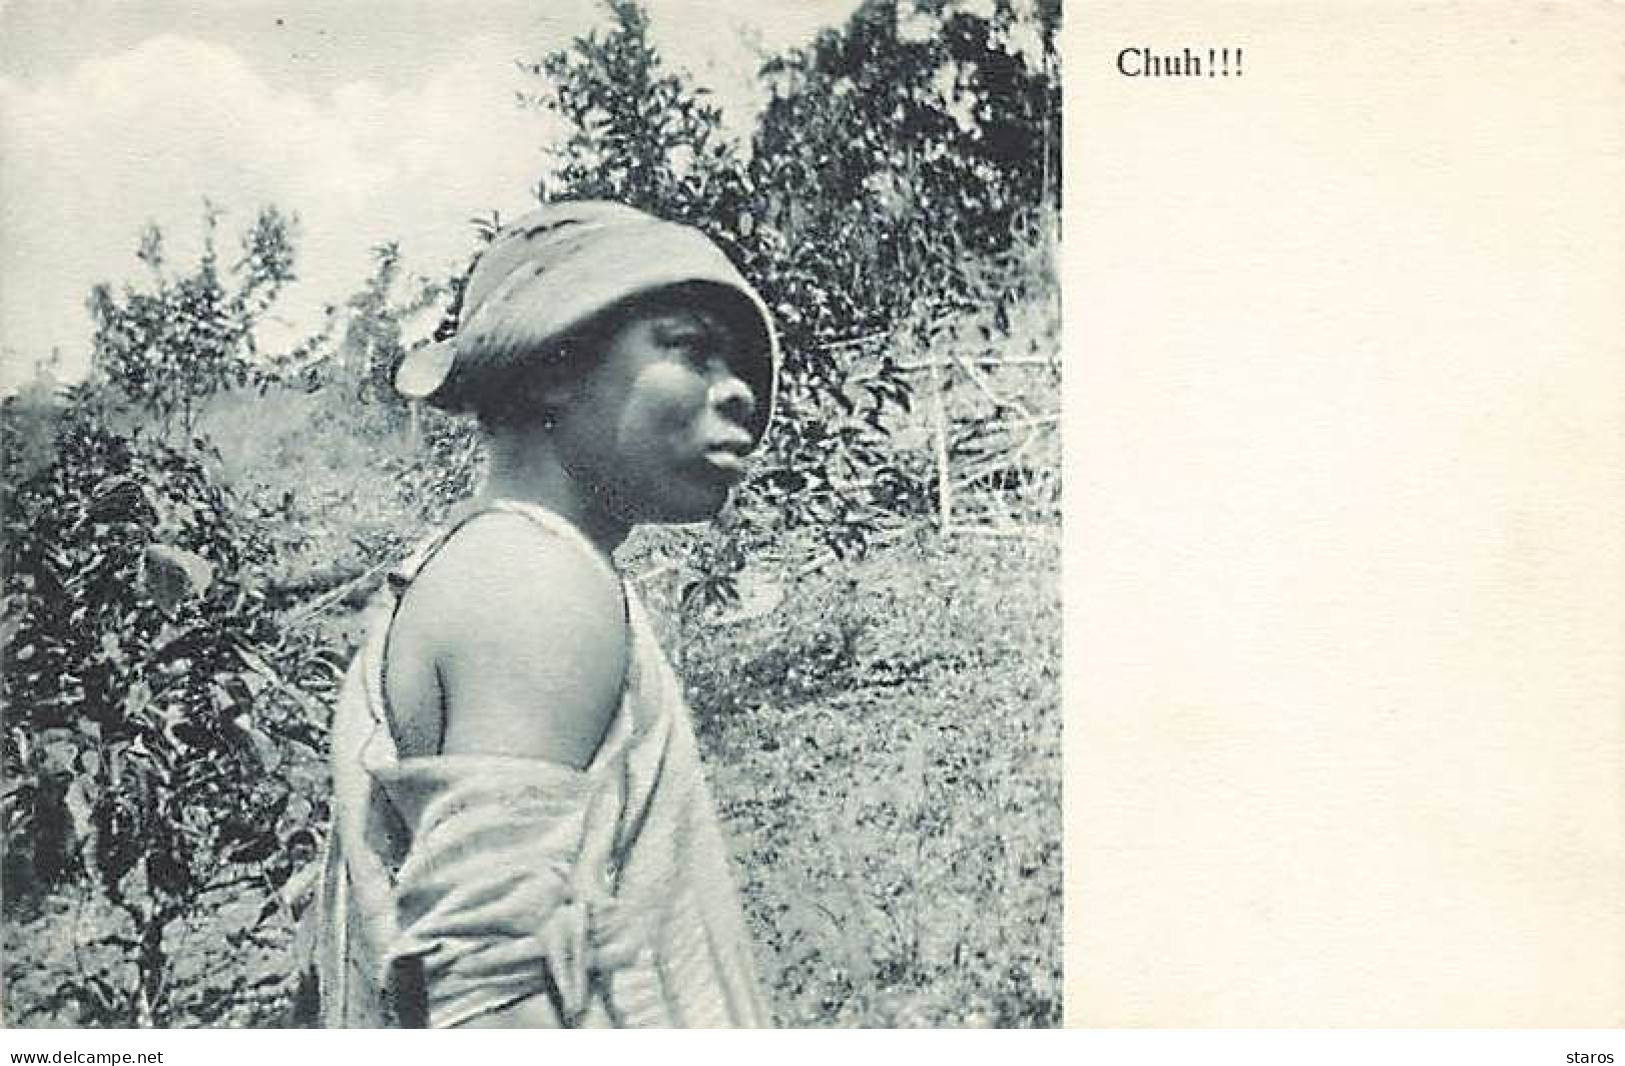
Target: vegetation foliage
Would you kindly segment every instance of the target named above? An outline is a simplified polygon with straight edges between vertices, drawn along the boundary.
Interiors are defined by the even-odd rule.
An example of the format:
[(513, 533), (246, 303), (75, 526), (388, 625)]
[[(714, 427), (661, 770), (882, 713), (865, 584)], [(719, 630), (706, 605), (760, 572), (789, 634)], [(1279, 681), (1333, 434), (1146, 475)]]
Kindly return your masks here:
[(93, 366), (109, 383), (154, 414), (167, 434), (178, 415), (182, 432), (190, 436), (196, 405), (212, 394), (256, 380), (255, 327), (285, 285), (294, 279), (291, 222), (275, 208), (264, 209), (242, 241), (242, 256), (227, 272), (238, 284), (233, 292), (223, 275), (215, 240), (220, 211), (207, 205), (204, 216), (204, 251), (198, 266), (179, 277), (167, 272), (161, 230), (154, 224), (145, 231), (137, 255), (151, 273), (151, 290), (143, 291), (130, 286), (117, 298), (106, 284), (96, 286), (88, 301), (96, 327), (93, 349)]
[[(529, 105), (557, 112), (570, 130), (536, 187), (539, 199), (612, 197), (701, 227), (728, 250), (775, 310), (786, 345), (780, 424), (734, 508), (707, 529), (642, 532), (624, 551), (682, 660), (780, 1022), (800, 1024), (1055, 1024), (1059, 1019), (1059, 798), (1053, 433), (1032, 405), (1054, 392), (1055, 305), (1051, 240), (1058, 193), (1057, 3), (870, 0), (804, 47), (763, 60), (768, 101), (747, 141), (731, 138), (711, 98), (664, 64), (635, 0), (606, 0), (604, 27), (529, 65)], [(37, 388), (5, 401), (1, 619), (7, 1016), (12, 1025), (274, 1025), (291, 991), (291, 942), (326, 827), (326, 711), (381, 571), (477, 485), (483, 460), (466, 422), (406, 407), (388, 386), (417, 316), (444, 304), (440, 335), (454, 324), (461, 278), (406, 278), (398, 244), (374, 248), (374, 272), (304, 344), (261, 352), (257, 330), (296, 271), (296, 222), (272, 207), (256, 215), (230, 258), (217, 248), (222, 212), (206, 206), (204, 250), (193, 265), (172, 263), (155, 225), (139, 244), (144, 283), (93, 290), (93, 377), (57, 395)], [(982, 493), (974, 523), (1013, 538), (943, 537), (948, 491)], [(955, 399), (936, 375), (921, 386), (919, 361), (985, 365)], [(470, 253), (501, 224), (477, 218)]]
[(237, 517), (200, 457), (137, 432), (116, 435), (76, 407), (62, 429), (56, 461), (6, 498), (4, 544), (6, 669), (0, 678), (7, 713), (4, 742), (7, 903), (82, 880), (96, 888), (117, 913), (90, 945), (118, 948), (119, 965), (73, 975), (53, 990), (51, 1003), (76, 1006), (90, 1019), (105, 1023), (166, 1024), (186, 997), (171, 981), (174, 944), (168, 934), (178, 921), (231, 892), (254, 891), (266, 900), (253, 920), (227, 934), (249, 938), (269, 918), (295, 865), (315, 854), (316, 801), (294, 804), (296, 779), (285, 765), (293, 751), (320, 752), (322, 725), (312, 701), (296, 698), (278, 674), (316, 652), (282, 634), (250, 575), (267, 559), (264, 537)]

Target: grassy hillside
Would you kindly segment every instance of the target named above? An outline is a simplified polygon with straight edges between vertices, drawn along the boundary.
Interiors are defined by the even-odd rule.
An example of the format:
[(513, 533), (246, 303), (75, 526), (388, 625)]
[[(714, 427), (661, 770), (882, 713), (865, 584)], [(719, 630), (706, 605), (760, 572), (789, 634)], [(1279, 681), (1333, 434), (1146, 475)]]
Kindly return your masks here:
[[(1055, 547), (1040, 540), (965, 536), (948, 544), (927, 533), (918, 540), (784, 584), (784, 600), (770, 615), (732, 624), (688, 623), (655, 593), (650, 604), (681, 662), (777, 1021), (795, 1026), (1058, 1025), (1061, 999), (1059, 611)], [(110, 911), (89, 892), (55, 896), (33, 918), (13, 921), (6, 939), (7, 1021), (27, 1026), (80, 1024), (72, 1004), (51, 1002), (66, 977), (84, 975), (120, 979), (111, 957), (78, 946), (113, 921)], [(190, 926), (178, 981), (240, 990), (236, 1003), (197, 1009), (191, 1024), (274, 1024), (287, 994), (289, 926), (274, 922), (259, 944), (224, 940), (222, 915), (200, 915)], [(331, 620), (337, 640), (354, 620), (339, 614)]]
[[(957, 473), (956, 528), (945, 535), (932, 514), (896, 515), (859, 557), (833, 558), (807, 527), (742, 543), (741, 608), (684, 606), (681, 591), (707, 557), (705, 528), (639, 530), (622, 550), (622, 566), (636, 578), (688, 690), (777, 1021), (796, 1026), (1058, 1025), (1061, 1000), (1061, 855), (1057, 465), (1052, 417), (1057, 314), (1045, 247), (1030, 247), (1006, 272), (1029, 280), (1032, 295), (1001, 314), (972, 312), (931, 332), (932, 343), (896, 353), (900, 360), (980, 365), (935, 409), (922, 392), (891, 428), (903, 464), (930, 473), (939, 417), (972, 429), (974, 450), (947, 456)], [(360, 402), (338, 380), (313, 391), (283, 387), (218, 395), (200, 412), (197, 428), (213, 445), (208, 467), (270, 548), (260, 580), (287, 631), (341, 665), (365, 628), (364, 595), (383, 567), (429, 531), (477, 477), (478, 459), (455, 422), (425, 413), (415, 427), (398, 408)], [(122, 1008), (85, 1006), (130, 984), (129, 960), (87, 942), (119, 926), (109, 903), (83, 882), (41, 899), (6, 900), (6, 1023), (25, 1026), (110, 1024)], [(174, 1025), (276, 1025), (290, 993), (292, 909), (274, 906), (251, 935), (240, 935), (265, 897), (248, 886), (211, 904), (174, 929)], [(274, 772), (302, 783), (284, 820), (326, 831), (321, 757), (289, 749)], [(319, 663), (296, 683), (328, 699), (332, 671)], [(988, 410), (987, 392), (1009, 397), (1006, 411)], [(48, 464), (48, 449), (32, 448), (30, 464)]]
[(685, 664), (720, 807), (737, 853), (747, 906), (780, 1022), (787, 1025), (1058, 1025), (1061, 999), (1059, 611), (1055, 548), (1040, 541), (968, 537), (948, 544), (929, 538), (795, 583), (773, 616), (706, 634), (686, 648)]

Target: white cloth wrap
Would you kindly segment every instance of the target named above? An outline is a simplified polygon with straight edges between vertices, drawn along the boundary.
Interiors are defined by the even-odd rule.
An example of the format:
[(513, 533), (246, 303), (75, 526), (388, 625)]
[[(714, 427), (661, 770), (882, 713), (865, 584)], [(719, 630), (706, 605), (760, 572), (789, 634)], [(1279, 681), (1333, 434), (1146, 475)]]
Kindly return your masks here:
[[(703, 776), (686, 703), (636, 595), (627, 589), (632, 656), (621, 704), (605, 739), (585, 771), (530, 758), (478, 755), (400, 758), (384, 712), (383, 657), (394, 600), (388, 596), (338, 699), (332, 733), (334, 820), (320, 896), (305, 938), (319, 985), (318, 1022), (329, 1027), (374, 1027), (403, 1024), (398, 977), (402, 966), (421, 965), (429, 1026), (452, 1026), (534, 995), (546, 995), (566, 1026), (761, 1026), (771, 1024), (714, 808)], [(606, 565), (571, 525), (540, 508), (502, 500), (490, 508), (525, 515), (545, 531), (579, 547), (587, 565)], [(414, 554), (396, 573), (396, 597), (449, 534), (449, 530)]]
[[(531, 996), (546, 995), (567, 1026), (585, 1022), (595, 982), (608, 983), (652, 959), (653, 913), (639, 914), (615, 900), (613, 853), (616, 802), (610, 782), (536, 760), (473, 756), (409, 760), (375, 775), (390, 801), (412, 827), (413, 844), (395, 879), (395, 906), (399, 933), (382, 961), (385, 969), (414, 958), (422, 965), (431, 1027), (449, 1026)], [(642, 1017), (638, 1022), (660, 1024), (663, 1019)]]

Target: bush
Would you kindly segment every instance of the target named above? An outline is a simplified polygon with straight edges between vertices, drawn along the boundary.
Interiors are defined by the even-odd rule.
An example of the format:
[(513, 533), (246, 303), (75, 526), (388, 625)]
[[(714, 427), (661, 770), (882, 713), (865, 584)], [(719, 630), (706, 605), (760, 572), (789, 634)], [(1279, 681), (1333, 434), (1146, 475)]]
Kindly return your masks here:
[(197, 266), (180, 276), (166, 273), (161, 232), (155, 224), (148, 227), (137, 254), (152, 275), (148, 292), (127, 285), (118, 297), (105, 283), (94, 287), (88, 303), (95, 325), (93, 364), (97, 372), (158, 419), (167, 435), (178, 421), (183, 437), (191, 437), (198, 402), (224, 389), (259, 379), (255, 327), (293, 277), (292, 221), (274, 208), (264, 209), (241, 239), (242, 257), (227, 272), (221, 269), (215, 238), (220, 212), (206, 205), (204, 252)]

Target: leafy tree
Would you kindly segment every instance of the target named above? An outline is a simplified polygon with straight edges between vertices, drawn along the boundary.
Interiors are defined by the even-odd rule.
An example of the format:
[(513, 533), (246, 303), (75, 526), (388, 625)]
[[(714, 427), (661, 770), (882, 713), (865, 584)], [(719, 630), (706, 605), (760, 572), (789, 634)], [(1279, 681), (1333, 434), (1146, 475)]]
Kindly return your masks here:
[[(843, 27), (824, 31), (810, 44), (768, 61), (762, 69), (774, 93), (754, 135), (752, 185), (762, 191), (757, 207), (806, 259), (803, 270), (825, 288), (841, 292), (845, 304), (805, 300), (814, 332), (828, 331), (827, 317), (880, 327), (909, 314), (920, 301), (951, 305), (961, 286), (960, 263), (1007, 247), (1018, 215), (1058, 204), (1059, 87), (1054, 68), (1055, 11), (1046, 9), (1020, 14), (1008, 0), (1001, 0), (987, 17), (942, 0), (867, 0)], [(1017, 44), (1025, 27), (1040, 53), (1030, 58)], [(859, 285), (853, 279), (883, 279), (892, 284)]]
[(975, 282), (975, 263), (1008, 248), (1028, 217), (1058, 205), (1059, 90), (1053, 46), (1059, 7), (1047, 1), (1026, 10), (1001, 0), (985, 15), (950, 0), (866, 0), (843, 26), (826, 30), (806, 46), (768, 60), (761, 71), (773, 94), (753, 137), (749, 176), (758, 252), (768, 260), (754, 266), (779, 315), (792, 367), (785, 393), (793, 404), (813, 393), (817, 417), (792, 420), (775, 445), (788, 458), (764, 473), (785, 514), (821, 521), (855, 512), (832, 479), (863, 487), (867, 499), (856, 517), (919, 512), (929, 498), (924, 473), (881, 434), (887, 408), (911, 404), (911, 390), (887, 351), (900, 330), (918, 331), (919, 347), (929, 346), (932, 323), (983, 298), (1012, 302), (1020, 292), (989, 293)]
[[(724, 135), (720, 113), (701, 90), (668, 69), (649, 38), (649, 20), (636, 0), (605, 0), (611, 26), (584, 36), (528, 68), (548, 83), (531, 101), (556, 112), (570, 124), (570, 136), (554, 150), (554, 174), (538, 185), (541, 198), (610, 198), (698, 226), (725, 248), (764, 295), (785, 327), (786, 357), (781, 386), (781, 431), (723, 539), (752, 535), (763, 524), (809, 524), (837, 548), (862, 542), (865, 500), (843, 490), (826, 472), (843, 465), (870, 475), (886, 454), (879, 413), (885, 403), (906, 399), (906, 387), (895, 375), (869, 391), (867, 418), (848, 396), (853, 361), (820, 357), (832, 350), (820, 342), (846, 340), (865, 325), (851, 310), (842, 290), (871, 279), (807, 277), (800, 254), (785, 235), (764, 224), (757, 173), (739, 147)], [(818, 335), (797, 325), (806, 321), (808, 304), (834, 309), (822, 320), (832, 328)], [(730, 587), (726, 576), (709, 567), (704, 599), (727, 598)], [(738, 553), (720, 544), (704, 550), (720, 559), (738, 559)]]
[(746, 153), (722, 136), (720, 114), (700, 90), (666, 68), (649, 38), (649, 20), (636, 0), (606, 0), (611, 23), (528, 68), (549, 83), (532, 101), (558, 112), (571, 126), (540, 195), (614, 198), (700, 226), (732, 253), (775, 311), (786, 349), (780, 429), (748, 492), (782, 523), (814, 526), (838, 549), (857, 546), (880, 513), (917, 510), (928, 495), (885, 431), (887, 412), (910, 404), (910, 384), (885, 350), (895, 329), (920, 327), (965, 304), (967, 263), (1007, 248), (1024, 217), (1057, 205), (1060, 131), (1055, 45), (1060, 10), (1055, 0), (1025, 6), (998, 0), (985, 15), (952, 0), (866, 0), (844, 25), (763, 64), (772, 95)]
[[(104, 972), (78, 975), (63, 984), (59, 998), (78, 1004), (87, 1019), (107, 1024), (167, 1024), (183, 1004), (174, 976), (175, 930), (209, 903), (247, 892), (264, 906), (232, 934), (249, 938), (279, 912), (278, 891), (316, 843), (303, 824), (315, 813), (282, 766), (289, 742), (318, 750), (322, 731), (311, 704), (281, 679), (312, 669), (314, 652), (281, 634), (252, 577), (266, 552), (254, 529), (232, 518), (234, 506), (197, 456), (140, 433), (125, 437), (108, 430), (93, 404), (69, 411), (52, 464), (7, 493), (4, 522), (4, 667), (0, 680), (5, 706), (3, 819), (8, 848), (9, 896), (24, 884), (36, 891), (85, 879), (124, 917), (125, 928), (105, 931), (95, 944), (119, 960)], [(225, 996), (242, 988), (190, 990), (194, 996)]]
[(361, 288), (343, 304), (347, 314), (341, 345), (341, 362), (346, 366), (358, 400), (370, 403), (381, 403), (399, 412), (405, 405), (393, 386), (393, 375), (404, 354), (402, 330), (404, 320), (424, 310), (440, 298), (446, 286), (418, 278), (403, 300), (398, 291), (403, 287), (401, 253), (398, 242), (390, 241), (373, 247), (374, 269)]
[[(261, 905), (225, 928), (234, 949), (265, 938), (282, 912), (280, 889), (317, 843), (308, 828), (319, 802), (287, 764), (291, 743), (316, 752), (322, 745), (321, 715), (302, 687), (332, 673), (309, 637), (283, 633), (258, 584), (270, 552), (262, 532), (210, 472), (219, 455), (189, 431), (200, 399), (257, 377), (253, 328), (294, 273), (288, 220), (269, 208), (242, 239), (242, 258), (223, 271), (214, 239), (218, 212), (207, 211), (204, 255), (195, 269), (177, 276), (165, 271), (160, 231), (149, 227), (138, 255), (152, 273), (148, 290), (96, 288), (90, 300), (96, 321), (95, 365), (99, 379), (67, 390), (48, 453), (1, 493), (3, 598), (0, 602), (0, 695), (7, 709), (1, 754), (6, 785), (0, 805), (8, 902), (70, 884), (95, 893), (124, 920), (86, 945), (100, 965), (67, 977), (42, 1009), (76, 1005), (84, 1022), (164, 1026), (181, 1017), (203, 1021), (255, 990), (245, 971), (225, 983), (178, 980), (182, 932), (217, 901), (251, 899)], [(123, 433), (114, 393), (135, 401), (163, 426), (156, 438), (141, 426)], [(18, 445), (6, 437), (8, 468)]]
[(179, 275), (167, 270), (161, 230), (154, 224), (145, 230), (137, 254), (151, 274), (146, 290), (127, 285), (119, 296), (106, 283), (95, 286), (88, 302), (95, 326), (92, 360), (96, 372), (159, 419), (166, 435), (178, 427), (182, 440), (191, 440), (197, 403), (224, 388), (253, 381), (256, 369), (255, 328), (286, 284), (294, 279), (293, 220), (273, 207), (262, 210), (241, 241), (241, 257), (223, 269), (216, 239), (221, 213), (211, 205), (204, 210), (204, 248), (197, 266)]
[(546, 82), (546, 89), (525, 99), (555, 112), (569, 124), (569, 137), (552, 151), (556, 170), (538, 183), (538, 198), (612, 199), (667, 217), (732, 234), (717, 224), (724, 201), (737, 198), (741, 163), (736, 147), (722, 133), (720, 110), (706, 99), (707, 94), (668, 69), (650, 40), (648, 15), (636, 0), (604, 0), (612, 21), (608, 32), (593, 31), (538, 63), (521, 65)]

